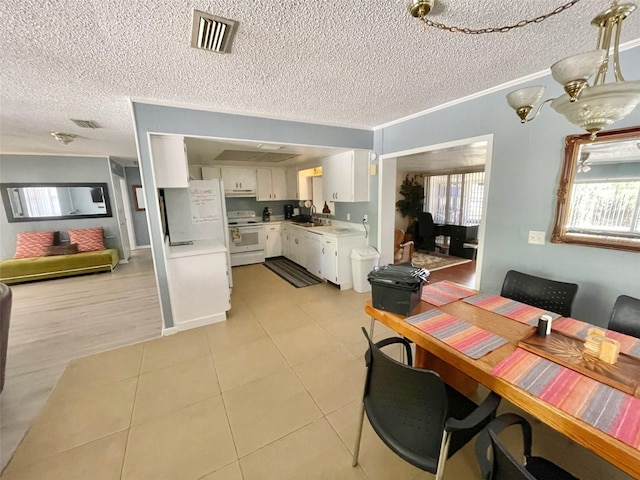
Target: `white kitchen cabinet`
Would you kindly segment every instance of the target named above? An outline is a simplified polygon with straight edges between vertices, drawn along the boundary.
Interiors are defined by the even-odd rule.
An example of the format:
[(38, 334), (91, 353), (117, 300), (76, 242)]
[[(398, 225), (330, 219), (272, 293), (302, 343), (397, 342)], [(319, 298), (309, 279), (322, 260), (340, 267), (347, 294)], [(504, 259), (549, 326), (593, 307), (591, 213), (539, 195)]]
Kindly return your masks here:
[(268, 258), (280, 256), (282, 255), (282, 241), (281, 228), (280, 224), (274, 224), (270, 225), (268, 223), (265, 227), (265, 257)]
[(285, 169), (286, 183), (286, 191), (287, 199), (291, 200), (295, 199), (299, 199), (298, 188), (298, 169), (294, 167), (290, 167)]
[(219, 167), (203, 166), (201, 169), (202, 180), (219, 179), (221, 179), (221, 168)]
[(362, 235), (348, 236), (343, 236), (323, 235), (322, 277), (339, 286), (341, 290), (345, 289), (349, 289), (353, 287), (352, 266), (351, 255), (353, 248), (366, 246), (366, 240), (362, 231)]
[[(221, 321), (226, 320), (226, 313), (230, 308), (230, 283), (228, 263), (228, 253), (224, 245), (208, 241), (194, 241), (192, 245), (180, 246), (173, 247), (165, 245), (168, 287), (175, 330), (183, 330)], [(197, 277), (197, 281), (192, 280)]]
[(184, 137), (176, 135), (151, 135), (150, 140), (151, 152), (154, 174), (157, 188), (185, 188), (189, 186), (189, 171), (186, 146), (184, 141)]
[(321, 234), (311, 232), (307, 230), (306, 235), (305, 255), (306, 253), (306, 269), (311, 273), (319, 277), (322, 277), (322, 242), (323, 238)]
[(322, 248), (321, 271), (321, 277), (335, 284), (340, 285), (338, 275), (338, 261), (337, 238), (326, 235), (322, 237)]
[(353, 150), (330, 156), (322, 159), (323, 193), (325, 200), (336, 202), (360, 202), (369, 201), (369, 152), (364, 150)]
[(225, 193), (226, 196), (248, 197), (255, 197), (257, 188), (256, 169), (248, 167), (221, 167), (221, 177), (224, 183)]
[(287, 190), (285, 170), (282, 168), (257, 168), (256, 171), (257, 186), (256, 195), (258, 201), (287, 200)]

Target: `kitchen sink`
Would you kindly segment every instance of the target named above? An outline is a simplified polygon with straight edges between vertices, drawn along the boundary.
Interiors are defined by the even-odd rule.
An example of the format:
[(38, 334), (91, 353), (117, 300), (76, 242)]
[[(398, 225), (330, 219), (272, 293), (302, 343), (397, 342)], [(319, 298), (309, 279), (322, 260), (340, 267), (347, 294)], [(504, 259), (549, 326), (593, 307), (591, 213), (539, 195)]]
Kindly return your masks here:
[(307, 222), (303, 223), (301, 222), (291, 222), (295, 225), (305, 227), (313, 227), (317, 225), (315, 223)]

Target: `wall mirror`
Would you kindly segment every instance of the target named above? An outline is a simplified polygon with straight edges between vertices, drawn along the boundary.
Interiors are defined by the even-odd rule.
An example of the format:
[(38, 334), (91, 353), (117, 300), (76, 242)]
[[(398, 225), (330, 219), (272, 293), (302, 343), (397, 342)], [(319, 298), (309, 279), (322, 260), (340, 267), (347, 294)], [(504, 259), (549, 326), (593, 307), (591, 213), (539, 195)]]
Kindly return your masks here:
[(555, 243), (569, 243), (623, 250), (640, 251), (640, 126), (600, 133), (594, 141), (589, 140), (589, 134), (567, 136), (565, 144), (565, 158), (557, 195), (556, 219), (551, 241)]
[(111, 218), (112, 214), (107, 185), (106, 183), (1, 183), (0, 190), (9, 223), (67, 219), (107, 217)]
[(142, 185), (132, 185), (132, 189), (134, 202), (134, 207), (136, 211), (145, 211), (144, 193), (143, 195)]

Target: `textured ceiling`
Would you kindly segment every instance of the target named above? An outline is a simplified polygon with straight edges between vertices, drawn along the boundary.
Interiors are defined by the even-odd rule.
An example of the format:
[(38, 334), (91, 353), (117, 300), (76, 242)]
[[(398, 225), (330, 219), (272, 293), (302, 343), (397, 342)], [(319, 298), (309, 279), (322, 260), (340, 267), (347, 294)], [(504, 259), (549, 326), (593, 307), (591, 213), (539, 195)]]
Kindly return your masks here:
[[(130, 161), (137, 157), (128, 96), (219, 111), (344, 126), (372, 128), (542, 70), (563, 57), (595, 48), (596, 29), (590, 25), (591, 18), (609, 4), (603, 0), (583, 0), (572, 8), (544, 22), (503, 34), (467, 35), (427, 30), (406, 12), (407, 0), (254, 0), (246, 3), (235, 0), (200, 1), (112, 0), (3, 0), (0, 4), (2, 27), (0, 34), (0, 152), (67, 153), (78, 155), (108, 155)], [(440, 0), (431, 19), (445, 23), (473, 27), (501, 26), (547, 13), (567, 0), (506, 1), (502, 0)], [(222, 55), (189, 48), (193, 8), (240, 21), (231, 54)], [(640, 13), (636, 12), (626, 21), (622, 42), (640, 39)], [(78, 139), (66, 146), (56, 143), (48, 133), (55, 130), (78, 134)], [(94, 130), (80, 129), (69, 118), (95, 120), (105, 128)]]

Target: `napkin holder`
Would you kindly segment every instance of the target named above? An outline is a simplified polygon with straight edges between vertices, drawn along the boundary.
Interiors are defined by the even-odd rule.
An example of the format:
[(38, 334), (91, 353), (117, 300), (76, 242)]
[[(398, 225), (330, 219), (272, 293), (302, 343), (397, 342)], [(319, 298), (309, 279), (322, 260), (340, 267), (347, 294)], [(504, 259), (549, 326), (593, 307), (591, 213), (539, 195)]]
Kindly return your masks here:
[(584, 345), (584, 352), (590, 355), (598, 358), (602, 361), (609, 364), (614, 364), (617, 362), (620, 350), (620, 343), (616, 340), (605, 337), (605, 331), (597, 328), (589, 328)]

